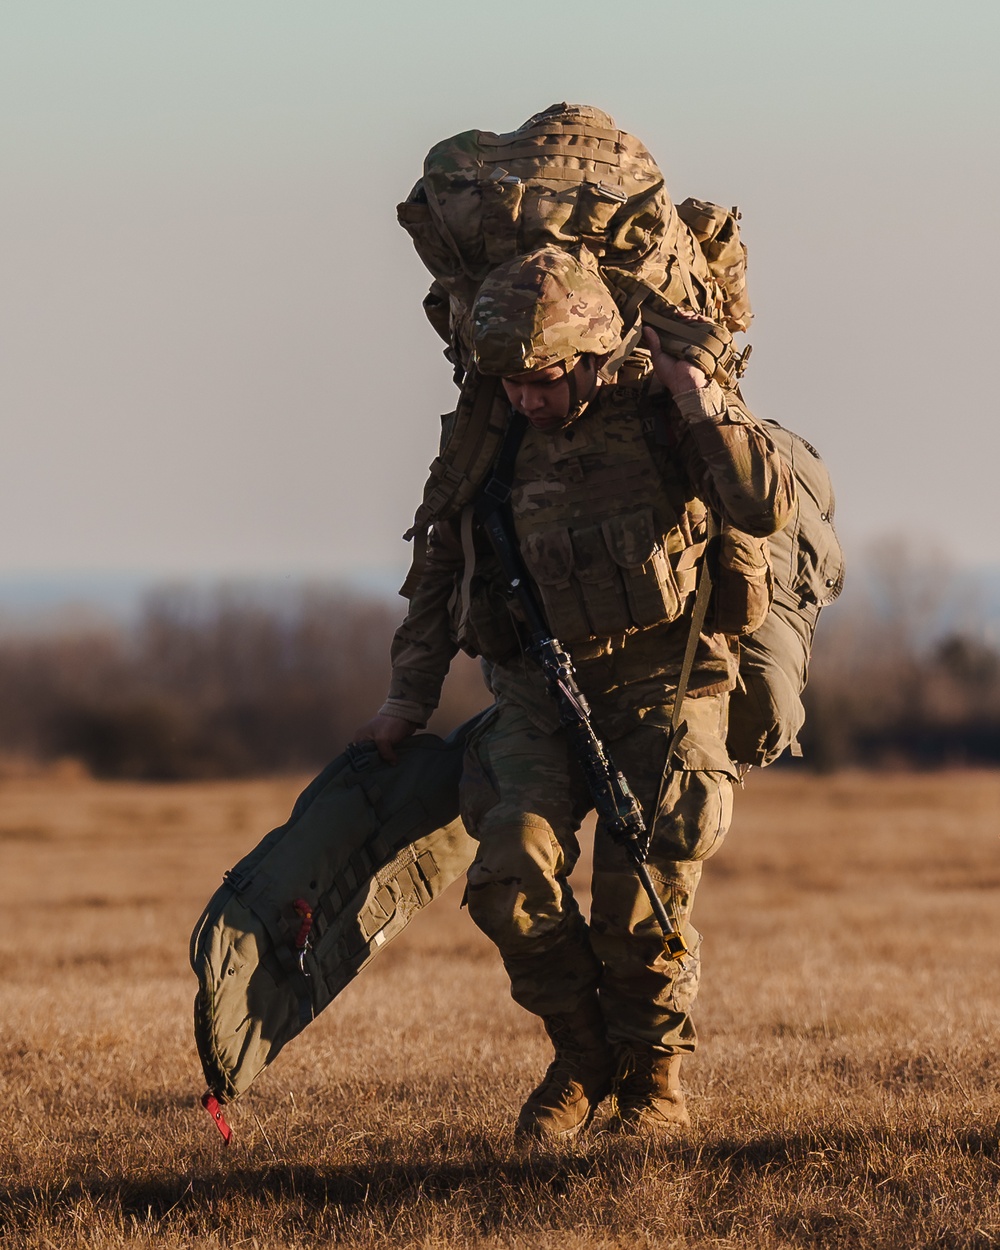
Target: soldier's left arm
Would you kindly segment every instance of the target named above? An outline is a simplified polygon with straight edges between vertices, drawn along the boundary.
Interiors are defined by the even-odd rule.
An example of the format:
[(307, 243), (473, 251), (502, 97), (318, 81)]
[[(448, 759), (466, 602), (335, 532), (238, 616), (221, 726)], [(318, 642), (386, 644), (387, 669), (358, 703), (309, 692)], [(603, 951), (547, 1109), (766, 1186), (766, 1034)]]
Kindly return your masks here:
[(706, 501), (724, 522), (756, 537), (764, 537), (782, 528), (792, 515), (795, 499), (794, 477), (762, 425), (753, 416), (735, 393), (725, 391), (711, 380), (704, 386), (673, 396), (673, 403), (679, 416), (679, 451)]

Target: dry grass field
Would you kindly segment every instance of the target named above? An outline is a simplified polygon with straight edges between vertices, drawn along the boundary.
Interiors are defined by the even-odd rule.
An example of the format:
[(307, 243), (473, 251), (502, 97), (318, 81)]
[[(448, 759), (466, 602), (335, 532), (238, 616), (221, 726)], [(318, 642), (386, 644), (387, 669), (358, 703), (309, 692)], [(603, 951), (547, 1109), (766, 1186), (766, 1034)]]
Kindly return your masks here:
[(546, 1064), (538, 1025), (510, 1002), (498, 960), (459, 907), (455, 889), (415, 922), (230, 1111), (236, 1137), (227, 1149), (197, 1102), (203, 1086), (189, 1022), (195, 982), (187, 965), (187, 934), (222, 872), (286, 814), (297, 788), (293, 781), (147, 786), (58, 778), (0, 780), (0, 974), (3, 984), (0, 1036), (0, 1245), (7, 1247), (561, 1247), (997, 1247), (1000, 1243), (998, 930), (1000, 926), (1000, 774), (843, 775), (817, 779), (798, 774), (751, 776), (729, 842), (707, 870), (696, 919), (706, 936), (699, 1053), (684, 1072), (696, 1128), (684, 1143), (648, 1145), (592, 1133), (569, 1148), (521, 1150), (512, 1142), (511, 1123), (520, 1099)]

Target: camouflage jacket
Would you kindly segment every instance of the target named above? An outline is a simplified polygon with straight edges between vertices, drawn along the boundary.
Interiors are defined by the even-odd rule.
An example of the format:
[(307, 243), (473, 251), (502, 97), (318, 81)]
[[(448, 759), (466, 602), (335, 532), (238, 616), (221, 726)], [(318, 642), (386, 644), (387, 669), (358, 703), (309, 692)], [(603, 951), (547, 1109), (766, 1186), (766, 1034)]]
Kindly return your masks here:
[[(550, 628), (569, 648), (598, 723), (609, 738), (626, 731), (638, 718), (667, 717), (687, 641), (697, 573), (707, 545), (709, 518), (761, 537), (780, 529), (791, 514), (794, 498), (792, 477), (767, 434), (735, 394), (724, 393), (715, 383), (672, 401), (648, 375), (634, 386), (604, 387), (581, 417), (557, 436), (528, 429), (516, 460), (511, 503), (519, 548), (538, 591)], [(522, 652), (516, 608), (478, 527), (467, 519), (464, 536), (457, 521), (437, 525), (432, 533), (425, 570), (392, 646), (392, 681), (383, 713), (423, 724), (436, 706), (450, 661), (459, 648), (484, 657), (493, 693), (524, 705), (540, 728), (552, 732), (559, 721), (534, 664)], [(689, 689), (693, 696), (732, 689), (736, 676), (736, 641), (706, 628), (700, 639)]]

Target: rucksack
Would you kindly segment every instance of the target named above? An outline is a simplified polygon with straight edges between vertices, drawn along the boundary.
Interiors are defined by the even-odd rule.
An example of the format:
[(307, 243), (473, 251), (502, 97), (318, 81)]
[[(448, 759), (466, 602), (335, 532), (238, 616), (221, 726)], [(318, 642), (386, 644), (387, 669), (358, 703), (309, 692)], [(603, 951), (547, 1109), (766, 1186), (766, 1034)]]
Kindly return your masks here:
[[(621, 349), (601, 370), (608, 381), (639, 340), (638, 310), (674, 354), (687, 356), (726, 386), (735, 384), (746, 362), (733, 343), (732, 332), (748, 328), (752, 316), (745, 283), (746, 251), (739, 239), (738, 214), (695, 199), (673, 206), (661, 172), (640, 140), (616, 127), (611, 117), (593, 107), (559, 103), (536, 115), (507, 135), (472, 129), (433, 146), (425, 161), (423, 175), (396, 213), (435, 280), (423, 304), (429, 319), (446, 343), (462, 391), (406, 539), (414, 541), (413, 566), (401, 592), (408, 596), (420, 579), (430, 524), (457, 515), (473, 500), (496, 456), (507, 420), (507, 405), (497, 398), (498, 380), (480, 377), (470, 364), (469, 315), (480, 284), (496, 266), (527, 251), (552, 244), (571, 250), (586, 249), (595, 260), (623, 315), (627, 330)], [(689, 323), (675, 316), (680, 307), (710, 316), (711, 323)]]
[(617, 127), (609, 115), (589, 106), (558, 103), (535, 115), (510, 134), (470, 130), (438, 143), (429, 151), (420, 180), (396, 212), (435, 281), (424, 304), (428, 318), (451, 348), (454, 362), (464, 364), (469, 354), (468, 315), (481, 282), (498, 265), (537, 248), (553, 245), (570, 250), (583, 245), (595, 256), (612, 291), (616, 275), (625, 274), (662, 293), (669, 304), (701, 311), (732, 331), (746, 329), (752, 316), (745, 285), (745, 250), (740, 246), (736, 212), (693, 199), (675, 208), (667, 194), (662, 173), (641, 141)]

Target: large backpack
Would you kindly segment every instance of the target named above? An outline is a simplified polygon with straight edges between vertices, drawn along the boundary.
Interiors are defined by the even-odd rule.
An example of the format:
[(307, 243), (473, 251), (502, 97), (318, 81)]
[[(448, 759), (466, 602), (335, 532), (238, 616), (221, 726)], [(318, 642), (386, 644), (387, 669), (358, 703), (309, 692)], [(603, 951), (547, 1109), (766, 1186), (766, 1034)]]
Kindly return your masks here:
[[(424, 304), (429, 319), (451, 348), (452, 361), (464, 368), (469, 355), (468, 316), (481, 282), (500, 264), (537, 248), (553, 245), (572, 250), (584, 245), (597, 259), (606, 282), (625, 304), (638, 281), (661, 293), (668, 304), (706, 313), (732, 331), (747, 329), (752, 315), (745, 290), (745, 254), (736, 227), (737, 213), (691, 199), (676, 208), (668, 197), (662, 173), (641, 141), (616, 127), (610, 116), (592, 107), (557, 103), (506, 135), (473, 129), (436, 144), (426, 157), (422, 176), (396, 213), (435, 280)], [(617, 279), (623, 279), (628, 288), (616, 292)]]
[[(540, 246), (555, 245), (571, 251), (587, 250), (594, 258), (624, 317), (626, 332), (621, 349), (601, 370), (608, 381), (638, 341), (641, 323), (654, 328), (672, 353), (689, 357), (725, 385), (735, 384), (747, 360), (736, 351), (731, 333), (748, 328), (752, 316), (745, 283), (746, 253), (738, 234), (738, 212), (692, 199), (675, 208), (667, 194), (662, 173), (638, 138), (618, 129), (609, 115), (588, 106), (559, 103), (539, 113), (510, 134), (471, 130), (436, 144), (426, 158), (422, 177), (397, 213), (434, 280), (423, 307), (447, 346), (462, 393), (437, 459), (432, 463), (421, 503), (405, 538), (414, 541), (413, 566), (401, 592), (408, 596), (419, 582), (430, 524), (457, 515), (474, 499), (497, 455), (509, 412), (494, 378), (482, 378), (470, 364), (469, 315), (480, 284), (497, 265)], [(681, 307), (710, 316), (710, 324), (685, 322), (674, 314)]]

